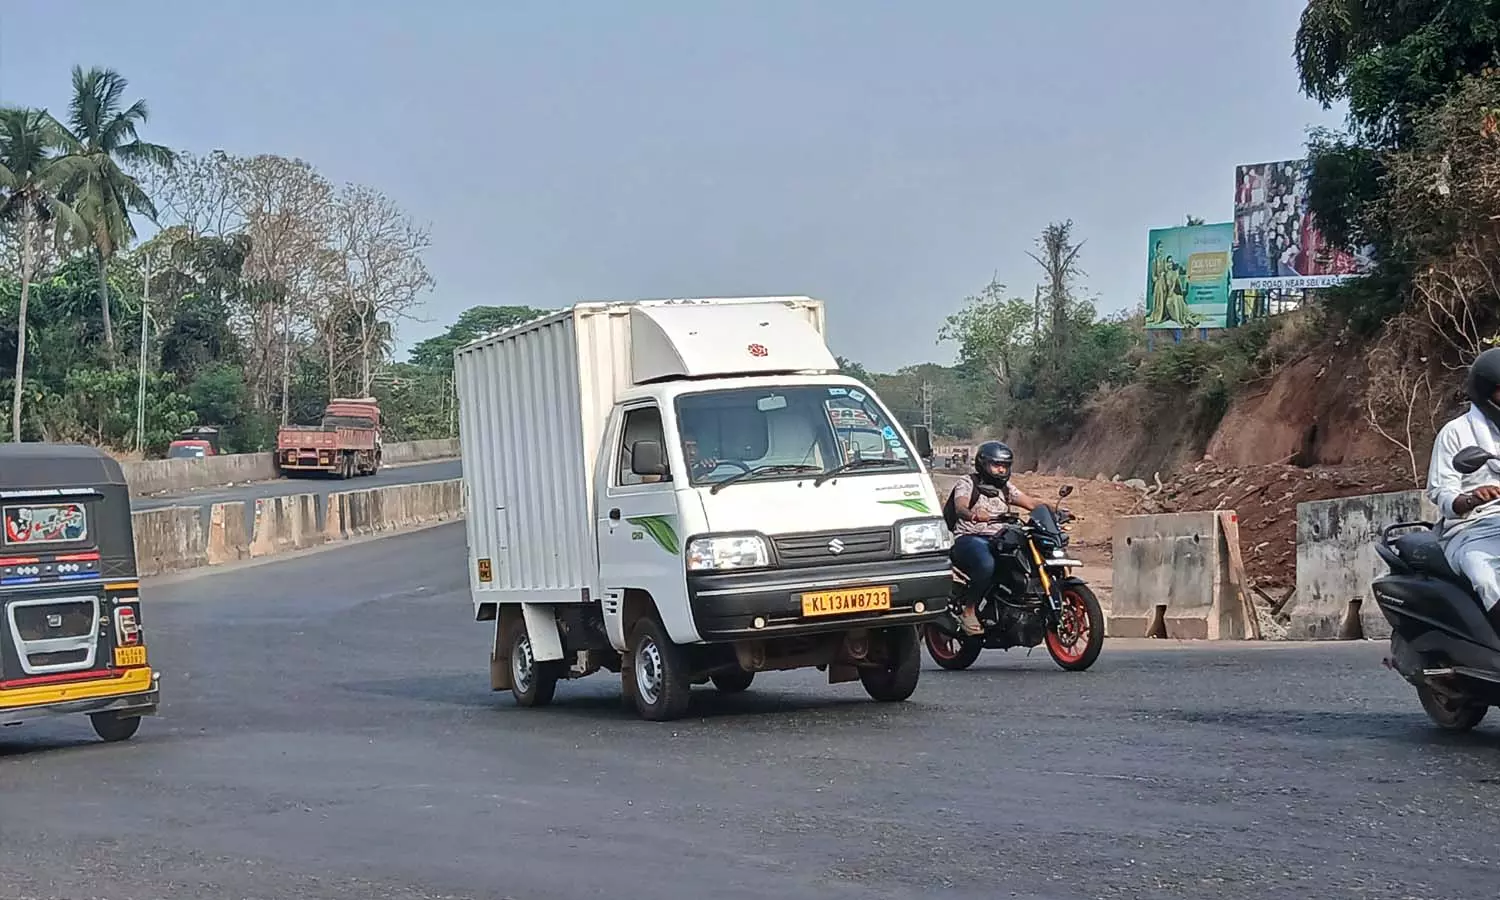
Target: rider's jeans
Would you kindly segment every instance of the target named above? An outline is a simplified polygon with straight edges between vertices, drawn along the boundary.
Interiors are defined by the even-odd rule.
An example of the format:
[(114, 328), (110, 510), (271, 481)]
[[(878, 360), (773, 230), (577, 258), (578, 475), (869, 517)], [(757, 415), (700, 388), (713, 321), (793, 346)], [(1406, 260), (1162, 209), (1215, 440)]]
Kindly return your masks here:
[(992, 582), (996, 571), (996, 561), (991, 545), (991, 536), (963, 535), (957, 537), (950, 551), (950, 561), (970, 579), (965, 594), (965, 602), (975, 606), (981, 601)]

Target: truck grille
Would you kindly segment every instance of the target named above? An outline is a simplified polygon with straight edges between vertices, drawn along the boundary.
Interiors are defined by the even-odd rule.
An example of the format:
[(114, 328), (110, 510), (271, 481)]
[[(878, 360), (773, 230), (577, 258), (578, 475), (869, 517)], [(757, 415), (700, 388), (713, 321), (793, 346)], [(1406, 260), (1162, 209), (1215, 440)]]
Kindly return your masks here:
[(96, 597), (66, 597), (13, 601), (6, 609), (7, 626), (25, 675), (37, 675), (90, 669), (94, 666), (99, 641), (100, 621), (100, 600)]
[(787, 567), (806, 567), (892, 558), (892, 532), (888, 529), (874, 530), (822, 532), (776, 536), (773, 540), (780, 563)]

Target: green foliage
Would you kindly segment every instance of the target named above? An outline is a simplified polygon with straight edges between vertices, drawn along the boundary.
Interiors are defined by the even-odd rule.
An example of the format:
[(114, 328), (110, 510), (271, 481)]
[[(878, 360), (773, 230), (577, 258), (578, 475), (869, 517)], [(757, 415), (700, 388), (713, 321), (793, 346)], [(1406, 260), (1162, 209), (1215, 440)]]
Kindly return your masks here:
[(410, 353), (411, 362), (419, 367), (433, 371), (452, 371), (455, 349), (486, 334), (502, 330), (538, 318), (544, 311), (525, 306), (475, 306), (464, 311), (456, 322), (442, 335), (424, 340), (417, 344)]

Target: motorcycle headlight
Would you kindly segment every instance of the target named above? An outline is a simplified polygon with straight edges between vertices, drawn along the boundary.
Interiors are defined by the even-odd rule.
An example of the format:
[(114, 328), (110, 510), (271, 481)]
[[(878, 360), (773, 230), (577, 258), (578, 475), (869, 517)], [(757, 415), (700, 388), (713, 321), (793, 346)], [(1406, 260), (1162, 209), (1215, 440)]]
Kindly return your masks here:
[(769, 563), (769, 554), (765, 539), (754, 535), (735, 535), (697, 538), (689, 543), (686, 549), (687, 567), (689, 571), (715, 571), (766, 567)]
[(898, 541), (899, 553), (903, 555), (934, 553), (948, 550), (952, 544), (952, 538), (941, 520), (926, 520), (903, 523), (898, 528)]

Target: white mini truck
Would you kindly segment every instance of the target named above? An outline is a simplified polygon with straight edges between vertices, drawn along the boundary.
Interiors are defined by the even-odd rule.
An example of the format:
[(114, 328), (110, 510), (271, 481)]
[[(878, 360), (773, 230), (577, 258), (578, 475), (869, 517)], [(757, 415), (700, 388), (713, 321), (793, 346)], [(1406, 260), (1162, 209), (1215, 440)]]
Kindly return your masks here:
[(823, 338), (824, 306), (808, 297), (587, 303), (473, 342), (455, 351), (471, 593), (477, 620), (495, 622), (490, 686), (510, 690), (522, 707), (548, 704), (559, 681), (605, 670), (621, 673), (624, 697), (646, 720), (670, 720), (685, 714), (692, 685), (711, 682), (722, 692), (745, 691), (757, 672), (817, 666), (835, 683), (859, 680), (876, 701), (903, 701), (914, 692), (919, 676), (918, 626), (944, 613), (952, 584), (947, 554), (952, 541), (923, 460), (930, 448), (915, 447), (869, 387), (842, 375)]

